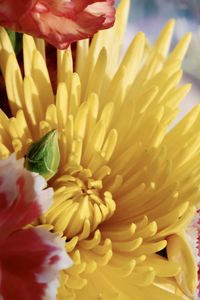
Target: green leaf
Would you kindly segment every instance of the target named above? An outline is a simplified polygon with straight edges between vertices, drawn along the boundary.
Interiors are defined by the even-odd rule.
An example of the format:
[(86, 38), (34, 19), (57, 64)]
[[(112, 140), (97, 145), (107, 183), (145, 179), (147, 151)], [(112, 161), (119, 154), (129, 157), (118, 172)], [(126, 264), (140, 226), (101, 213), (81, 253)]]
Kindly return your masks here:
[(6, 29), (7, 32), (11, 42), (14, 50), (16, 54), (16, 55), (21, 51), (22, 47), (22, 33), (20, 33), (13, 31), (9, 29)]
[(15, 50), (16, 40), (16, 32), (9, 29), (6, 29), (8, 35), (12, 44), (14, 50)]

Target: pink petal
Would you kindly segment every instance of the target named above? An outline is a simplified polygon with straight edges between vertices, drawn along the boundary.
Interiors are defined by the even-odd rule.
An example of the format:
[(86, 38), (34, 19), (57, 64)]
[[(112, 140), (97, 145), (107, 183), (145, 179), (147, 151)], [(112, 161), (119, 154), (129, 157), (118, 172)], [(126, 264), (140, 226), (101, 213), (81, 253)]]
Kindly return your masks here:
[(58, 285), (58, 279), (59, 271), (68, 267), (73, 263), (67, 255), (64, 248), (64, 242), (58, 237), (44, 229), (40, 228), (29, 228), (31, 229), (20, 230), (10, 235), (7, 239), (0, 251), (0, 261), (1, 271), (0, 292), (4, 299), (9, 300), (26, 300), (24, 299), (33, 300), (43, 300), (48, 295), (48, 300), (56, 299), (56, 293)]
[(113, 8), (114, 1), (112, 0), (108, 0), (110, 1), (101, 1), (96, 2), (91, 5), (88, 6), (85, 11), (89, 13), (94, 16), (98, 17), (100, 15), (100, 11), (102, 10), (104, 11), (104, 15), (105, 17), (104, 21), (102, 25), (102, 29), (104, 29), (108, 28), (112, 26), (114, 22), (114, 13), (115, 15), (114, 6)]
[(90, 37), (99, 30), (111, 27), (113, 25), (115, 16), (114, 0), (101, 0), (97, 1), (89, 0), (73, 0), (69, 1), (59, 0), (53, 0), (25, 1), (26, 4), (22, 10), (24, 0), (18, 1), (19, 7), (17, 11), (17, 19), (16, 16), (16, 2), (12, 0), (7, 1), (3, 0), (0, 3), (0, 24), (6, 27), (8, 27), (17, 31), (24, 32), (38, 37), (43, 38), (53, 45), (61, 49), (66, 47), (73, 42), (81, 39)]
[[(3, 20), (1, 21), (9, 24), (10, 23), (18, 23), (19, 18), (23, 17), (23, 15), (30, 11), (32, 7), (36, 4), (37, 0), (22, 0), (17, 2), (17, 6), (16, 3), (14, 0), (0, 0), (0, 20)], [(15, 7), (14, 5), (15, 3)]]
[(4, 160), (0, 160), (0, 231), (1, 229), (0, 244), (7, 235), (16, 230), (30, 223), (35, 219), (41, 215), (51, 204), (53, 195), (53, 190), (50, 188), (43, 190), (46, 186), (46, 180), (41, 176), (30, 172), (23, 168), (23, 160), (16, 160), (15, 156), (14, 155)]

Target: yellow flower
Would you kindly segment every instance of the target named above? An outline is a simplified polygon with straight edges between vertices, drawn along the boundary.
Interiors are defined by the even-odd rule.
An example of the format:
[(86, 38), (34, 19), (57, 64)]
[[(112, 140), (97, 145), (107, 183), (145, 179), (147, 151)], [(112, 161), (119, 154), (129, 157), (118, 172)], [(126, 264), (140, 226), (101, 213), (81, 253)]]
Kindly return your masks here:
[[(37, 224), (51, 225), (50, 229), (66, 237), (66, 249), (74, 261), (74, 265), (61, 274), (61, 285), (58, 296), (58, 300), (73, 299), (90, 300), (94, 299), (147, 300), (164, 300), (193, 299), (197, 283), (196, 268), (193, 257), (184, 238), (184, 231), (192, 218), (200, 196), (199, 186), (200, 180), (199, 164), (200, 160), (200, 106), (195, 107), (180, 123), (169, 131), (168, 126), (174, 119), (178, 111), (179, 104), (190, 89), (190, 85), (179, 86), (181, 75), (181, 63), (188, 46), (190, 35), (186, 35), (168, 57), (168, 52), (173, 31), (174, 21), (169, 21), (153, 47), (149, 46), (143, 33), (137, 34), (121, 62), (120, 54), (129, 6), (129, 0), (122, 0), (118, 9), (116, 23), (113, 28), (97, 34), (91, 41), (85, 40), (78, 43), (74, 60), (70, 50), (57, 51), (57, 90), (54, 96), (47, 68), (43, 42), (25, 35), (23, 40), (24, 62), (24, 75), (23, 77), (5, 30), (1, 29), (0, 59), (1, 69), (5, 80), (7, 93), (13, 117), (9, 118), (0, 110), (0, 158), (7, 157), (13, 150), (20, 157), (25, 155), (30, 144), (43, 136), (52, 129), (57, 129), (60, 149), (60, 164), (57, 174), (48, 182), (55, 190), (54, 203)], [(170, 241), (168, 249), (169, 259), (157, 253), (166, 248), (168, 238)], [(182, 242), (176, 247), (176, 239)], [(184, 267), (179, 263), (184, 261)]]

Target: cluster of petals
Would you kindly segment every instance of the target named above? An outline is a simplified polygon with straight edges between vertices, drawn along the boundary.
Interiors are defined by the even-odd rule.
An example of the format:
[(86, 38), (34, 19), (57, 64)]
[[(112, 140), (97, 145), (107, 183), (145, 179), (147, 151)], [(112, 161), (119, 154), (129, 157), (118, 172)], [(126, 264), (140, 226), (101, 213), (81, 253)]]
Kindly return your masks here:
[(72, 263), (64, 249), (64, 243), (60, 237), (41, 227), (35, 228), (31, 226), (26, 226), (43, 213), (51, 204), (53, 195), (52, 188), (45, 189), (46, 185), (44, 178), (23, 168), (23, 159), (17, 160), (13, 154), (8, 158), (0, 161), (0, 262), (0, 299), (11, 300), (22, 300), (26, 299), (33, 300), (39, 300), (46, 299), (51, 300), (56, 299), (57, 288), (59, 284), (58, 276), (60, 270), (68, 267)]
[(72, 0), (68, 1), (64, 0), (60, 1), (56, 0), (31, 0), (25, 1), (21, 0), (17, 2), (13, 0), (0, 0), (0, 24), (5, 27), (21, 32), (24, 32), (37, 37), (43, 38), (51, 44), (62, 49), (67, 47), (71, 43), (78, 40), (90, 37), (95, 34), (99, 30), (108, 28), (112, 26), (114, 22), (115, 11), (114, 6), (114, 0), (100, 0), (96, 1), (92, 0)]

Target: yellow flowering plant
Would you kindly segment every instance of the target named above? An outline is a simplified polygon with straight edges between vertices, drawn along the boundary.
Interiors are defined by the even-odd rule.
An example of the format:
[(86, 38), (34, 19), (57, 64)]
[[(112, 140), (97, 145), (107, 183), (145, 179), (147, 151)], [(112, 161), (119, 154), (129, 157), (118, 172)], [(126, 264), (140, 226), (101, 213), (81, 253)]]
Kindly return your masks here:
[(106, 31), (100, 31), (90, 40), (78, 41), (73, 56), (71, 49), (57, 50), (57, 75), (56, 92), (54, 93), (47, 66), (44, 41), (27, 35), (23, 36), (23, 73), (21, 70), (6, 31), (1, 27), (0, 34), (0, 65), (5, 81), (7, 95), (12, 114), (10, 119), (1, 109), (0, 114), (0, 158), (5, 158), (15, 151), (18, 158), (26, 156), (33, 142), (37, 144), (47, 134), (56, 129), (58, 137), (59, 151), (51, 155), (60, 155), (60, 161), (47, 185), (54, 189), (54, 199), (50, 208), (34, 223), (34, 227), (44, 227), (52, 232), (57, 233), (65, 239), (65, 248), (73, 262), (73, 266), (60, 272), (60, 287), (57, 294), (57, 300), (73, 299), (88, 300), (98, 299), (141, 300), (168, 300), (197, 299), (198, 273), (198, 265), (188, 235), (190, 226), (197, 244), (197, 230), (192, 227), (200, 199), (200, 174), (199, 170), (200, 150), (200, 107), (197, 106), (176, 125), (169, 129), (179, 110), (179, 104), (190, 89), (190, 84), (179, 85), (182, 75), (181, 64), (190, 42), (190, 34), (185, 35), (169, 55), (168, 53), (173, 32), (174, 21), (169, 21), (163, 29), (154, 45), (150, 46), (144, 34), (140, 32), (135, 36), (123, 58), (121, 52), (129, 8), (129, 0), (122, 0), (118, 6), (115, 25)]

